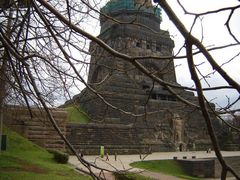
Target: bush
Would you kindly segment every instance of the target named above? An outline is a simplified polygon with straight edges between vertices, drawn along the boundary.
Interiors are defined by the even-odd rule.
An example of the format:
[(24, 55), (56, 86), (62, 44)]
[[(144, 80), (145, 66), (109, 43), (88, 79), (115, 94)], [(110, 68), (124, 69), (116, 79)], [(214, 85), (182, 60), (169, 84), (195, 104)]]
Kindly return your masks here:
[(116, 180), (153, 180), (152, 178), (143, 176), (137, 173), (129, 173), (131, 172), (123, 173), (115, 172), (114, 175)]
[(117, 180), (135, 180), (135, 178), (129, 177), (128, 178), (127, 174), (118, 173), (114, 173), (114, 175), (116, 179)]
[(69, 155), (65, 153), (58, 150), (50, 150), (48, 151), (54, 155), (54, 160), (59, 163), (66, 164), (68, 162), (69, 156)]

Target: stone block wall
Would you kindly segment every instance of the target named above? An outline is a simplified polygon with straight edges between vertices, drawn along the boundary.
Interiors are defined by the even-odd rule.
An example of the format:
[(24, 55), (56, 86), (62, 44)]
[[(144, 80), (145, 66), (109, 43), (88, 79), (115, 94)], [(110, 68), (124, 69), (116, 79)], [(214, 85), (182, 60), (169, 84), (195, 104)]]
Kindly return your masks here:
[[(47, 149), (59, 149), (65, 151), (65, 144), (58, 134), (52, 126), (51, 123), (47, 117), (46, 113), (42, 110), (37, 108), (31, 108), (32, 117), (28, 109), (23, 107), (9, 107), (5, 109), (4, 114), (4, 124), (8, 127), (12, 129), (28, 139), (42, 147), (46, 148)], [(62, 109), (51, 109), (51, 111), (55, 120), (60, 128), (65, 135), (66, 133), (66, 128), (67, 112)]]
[[(94, 123), (84, 124), (68, 123), (66, 122), (67, 114), (63, 109), (51, 109), (53, 116), (60, 128), (77, 151), (81, 151), (85, 154), (99, 154), (100, 146), (105, 146), (106, 151), (110, 154), (134, 154), (164, 151), (174, 151), (176, 148), (173, 139), (173, 134), (169, 123), (169, 119), (161, 116), (162, 112), (161, 111), (159, 117), (157, 114), (149, 115), (150, 116), (147, 121), (145, 121), (137, 118), (135, 123), (121, 124), (117, 118), (105, 119), (105, 123)], [(54, 129), (43, 110), (35, 108), (31, 108), (32, 118), (27, 108), (19, 107), (9, 107), (5, 110), (4, 117), (4, 124), (40, 146), (49, 149), (57, 149), (66, 150), (65, 144)], [(205, 147), (203, 142), (199, 143), (196, 141), (197, 150), (201, 150), (197, 147)], [(206, 147), (209, 147), (208, 143)], [(190, 133), (189, 130), (186, 131)]]
[(131, 154), (148, 153), (158, 151), (169, 151), (174, 150), (172, 146), (167, 144), (160, 141), (155, 141), (156, 137), (154, 135), (154, 129), (145, 127), (146, 128), (134, 127), (133, 125), (115, 124), (98, 124), (96, 123), (84, 124), (68, 123), (67, 126), (67, 138), (76, 149), (84, 154), (99, 154), (100, 146), (105, 146), (105, 151), (111, 154)]
[[(235, 171), (237, 173), (238, 173), (239, 176), (240, 174), (239, 175), (240, 171), (240, 156), (235, 156), (233, 157), (226, 157), (224, 158), (227, 164), (231, 166)], [(221, 176), (221, 166), (218, 160), (216, 158), (215, 160), (215, 171), (214, 178), (220, 178)], [(228, 172), (227, 176), (229, 177), (233, 176), (232, 174)]]
[[(217, 158), (205, 158), (203, 159), (195, 159), (177, 160), (177, 161), (180, 165), (186, 172), (192, 176), (198, 177), (201, 178), (220, 178), (221, 176), (221, 171), (222, 169), (220, 164)], [(227, 164), (231, 166), (235, 171), (235, 172), (239, 173), (240, 171), (240, 156), (234, 156), (230, 157), (224, 157), (225, 160)], [(228, 178), (234, 176), (230, 173), (227, 174)]]
[(210, 178), (214, 177), (215, 167), (214, 169), (215, 161), (214, 159), (194, 159), (186, 160), (182, 159), (184, 160), (178, 160), (178, 162), (185, 171), (186, 172), (192, 176), (202, 178)]

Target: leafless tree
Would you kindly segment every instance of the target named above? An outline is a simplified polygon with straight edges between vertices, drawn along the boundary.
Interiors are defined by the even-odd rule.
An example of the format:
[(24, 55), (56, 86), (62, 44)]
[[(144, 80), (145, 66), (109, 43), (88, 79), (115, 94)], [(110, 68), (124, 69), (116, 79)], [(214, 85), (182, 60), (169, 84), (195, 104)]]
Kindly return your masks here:
[[(81, 163), (89, 169), (84, 173), (91, 175), (95, 180), (100, 178), (91, 171), (91, 166), (94, 166), (80, 157), (76, 151), (59, 129), (48, 107), (59, 105), (58, 97), (64, 97), (70, 100), (73, 94), (81, 91), (81, 87), (85, 86), (102, 100), (109, 107), (134, 116), (138, 116), (115, 106), (110, 103), (92, 86), (86, 82), (86, 77), (88, 69), (90, 55), (88, 52), (89, 41), (93, 41), (113, 56), (120, 58), (130, 63), (136, 68), (157, 83), (163, 86), (180, 101), (201, 110), (204, 116), (209, 134), (218, 159), (222, 166), (222, 174), (221, 179), (226, 179), (227, 172), (231, 172), (235, 177), (239, 179), (237, 173), (224, 161), (210, 120), (209, 113), (215, 113), (217, 117), (220, 114), (213, 109), (209, 109), (206, 104), (208, 101), (205, 96), (205, 92), (210, 91), (216, 91), (220, 89), (233, 89), (240, 93), (240, 83), (224, 70), (224, 64), (230, 64), (239, 57), (239, 51), (237, 55), (232, 54), (229, 61), (219, 64), (217, 59), (212, 56), (211, 52), (218, 51), (226, 52), (228, 48), (235, 47), (240, 47), (239, 38), (232, 30), (230, 22), (233, 16), (240, 8), (239, 2), (235, 5), (199, 13), (188, 12), (180, 0), (175, 1), (182, 9), (186, 15), (194, 18), (190, 29), (188, 29), (171, 7), (166, 0), (160, 0), (155, 2), (155, 6), (160, 6), (179, 31), (184, 39), (182, 48), (176, 51), (177, 53), (167, 57), (143, 56), (132, 56), (117, 51), (91, 33), (88, 32), (88, 28), (93, 28), (90, 22), (97, 22), (100, 13), (101, 1), (52, 0), (48, 1), (42, 0), (14, 0), (10, 1), (1, 1), (0, 16), (0, 60), (0, 94), (1, 116), (4, 104), (8, 103), (12, 104), (16, 103), (30, 107), (34, 105), (43, 108), (47, 113), (51, 123), (72, 152), (76, 155)], [(188, 66), (193, 82), (194, 80), (195, 87), (181, 86), (165, 81), (155, 74), (147, 67), (141, 64), (141, 59), (152, 59), (156, 60), (173, 59), (179, 61), (187, 59)], [(196, 22), (213, 14), (226, 13), (228, 13), (228, 19), (222, 23), (226, 25), (227, 35), (233, 39), (227, 44), (211, 47), (207, 47), (202, 41), (202, 39), (196, 38), (192, 33), (193, 28), (197, 27)], [(197, 92), (199, 104), (194, 104), (175, 92), (175, 89), (183, 89)], [(209, 83), (207, 77), (217, 72), (225, 81), (227, 85), (215, 86)], [(195, 57), (199, 55), (200, 53), (213, 70), (207, 74), (203, 73), (200, 67), (202, 65), (195, 61)], [(230, 101), (226, 106), (220, 108), (226, 113), (234, 113), (231, 108), (235, 104), (239, 101), (239, 97), (234, 101)], [(111, 19), (115, 23), (120, 24), (129, 23), (134, 24), (134, 22), (121, 22), (113, 18), (103, 14), (107, 18)], [(203, 87), (203, 81), (208, 84), (208, 87)], [(136, 26), (142, 26), (141, 24), (135, 23)], [(108, 170), (95, 166), (97, 168), (108, 171)], [(240, 130), (231, 125), (233, 129)], [(181, 55), (177, 52), (182, 52)]]

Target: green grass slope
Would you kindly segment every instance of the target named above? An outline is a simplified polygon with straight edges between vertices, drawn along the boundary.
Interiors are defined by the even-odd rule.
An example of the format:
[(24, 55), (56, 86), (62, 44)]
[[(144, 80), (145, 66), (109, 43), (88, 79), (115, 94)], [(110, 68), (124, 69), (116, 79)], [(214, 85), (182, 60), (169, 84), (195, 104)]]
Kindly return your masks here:
[(130, 165), (133, 167), (144, 169), (154, 172), (158, 172), (174, 176), (190, 180), (198, 180), (201, 178), (197, 178), (189, 176), (184, 170), (178, 163), (177, 161), (171, 160), (154, 160), (150, 161), (143, 161), (131, 163)]
[(69, 122), (75, 122), (84, 124), (89, 122), (90, 120), (86, 113), (85, 113), (81, 107), (77, 106), (69, 106), (64, 108), (68, 113), (69, 117), (68, 118)]
[(81, 175), (75, 171), (73, 167), (67, 164), (59, 164), (54, 161), (53, 155), (44, 149), (34, 144), (22, 137), (16, 133), (5, 128), (4, 130), (4, 134), (7, 134), (7, 151), (2, 151), (0, 155), (0, 180), (39, 180), (86, 180), (91, 178)]

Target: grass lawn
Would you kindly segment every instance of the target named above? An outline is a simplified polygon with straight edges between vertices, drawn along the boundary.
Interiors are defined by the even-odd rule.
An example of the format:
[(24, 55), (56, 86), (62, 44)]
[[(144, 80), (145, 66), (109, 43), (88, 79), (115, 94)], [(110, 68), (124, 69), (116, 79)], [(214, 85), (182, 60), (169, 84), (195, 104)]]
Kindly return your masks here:
[(91, 178), (82, 175), (76, 172), (73, 167), (68, 164), (59, 164), (54, 161), (53, 155), (48, 152), (44, 149), (32, 143), (24, 138), (20, 136), (16, 133), (8, 129), (4, 128), (4, 134), (7, 134), (7, 151), (1, 152), (0, 157), (0, 179), (9, 180), (42, 180), (86, 180)]
[(166, 174), (172, 175), (178, 177), (191, 180), (198, 180), (201, 178), (197, 178), (189, 176), (178, 163), (177, 161), (171, 160), (153, 160), (151, 161), (143, 161), (131, 163), (130, 165), (134, 167), (144, 169), (155, 172), (160, 172)]
[(68, 117), (69, 122), (76, 122), (84, 124), (84, 123), (88, 123), (90, 120), (86, 113), (85, 113), (81, 107), (77, 106), (69, 106), (65, 108), (64, 109), (68, 112), (69, 116), (69, 119)]

